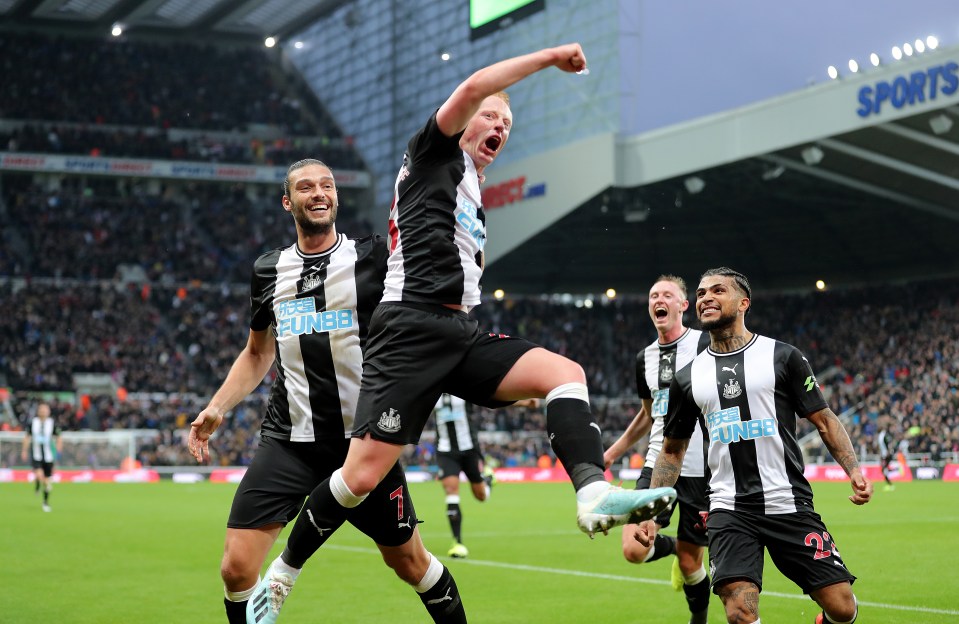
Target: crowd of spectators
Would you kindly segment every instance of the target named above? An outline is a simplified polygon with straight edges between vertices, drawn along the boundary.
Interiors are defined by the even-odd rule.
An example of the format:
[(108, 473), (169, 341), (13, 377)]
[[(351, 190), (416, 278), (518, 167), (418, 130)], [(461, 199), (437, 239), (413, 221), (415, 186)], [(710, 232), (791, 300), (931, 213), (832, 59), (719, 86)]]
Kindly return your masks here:
[(282, 166), (300, 159), (321, 154), (324, 161), (335, 169), (364, 169), (363, 163), (348, 138), (315, 137), (266, 139), (244, 135), (227, 136), (179, 133), (179, 138), (173, 138), (171, 130), (136, 127), (129, 129), (61, 124), (25, 124), (0, 133), (0, 145), (8, 152), (36, 153), (167, 160), (176, 160), (272, 166)]
[(288, 135), (332, 135), (336, 127), (313, 96), (295, 80), (278, 73), (279, 64), (266, 49), (246, 47), (226, 48), (187, 42), (172, 44), (64, 37), (33, 32), (22, 33), (0, 32), (0, 69), (4, 77), (4, 87), (0, 92), (0, 118), (164, 128), (194, 128), (206, 130), (246, 130), (253, 124), (278, 126)]
[[(64, 423), (68, 429), (155, 428), (165, 432), (160, 445), (142, 450), (144, 464), (165, 465), (187, 459), (182, 443), (186, 425), (221, 381), (245, 340), (248, 305), (245, 285), (210, 287), (168, 286), (145, 287), (115, 282), (27, 283), (15, 289), (9, 281), (0, 288), (0, 305), (10, 312), (0, 319), (0, 371), (17, 391), (70, 390), (73, 372), (102, 372), (132, 396), (175, 396), (171, 404), (159, 399), (122, 401), (116, 396), (93, 397)], [(752, 330), (798, 345), (811, 361), (833, 410), (847, 416), (851, 438), (864, 454), (876, 454), (875, 438), (881, 417), (891, 417), (896, 433), (907, 440), (909, 453), (926, 454), (931, 460), (959, 450), (959, 352), (955, 328), (959, 327), (959, 284), (934, 282), (880, 291), (860, 290), (798, 295), (756, 295), (748, 325)], [(526, 336), (581, 363), (588, 374), (594, 407), (608, 444), (626, 427), (640, 405), (633, 385), (636, 350), (655, 339), (642, 299), (596, 300), (593, 305), (541, 297), (484, 302), (475, 312), (482, 325), (492, 331)], [(543, 409), (510, 408), (499, 410), (478, 409), (473, 413), (477, 428), (484, 433), (504, 432), (486, 451), (500, 465), (530, 465), (549, 451)], [(215, 446), (218, 464), (243, 465), (250, 459), (264, 395), (258, 394), (245, 403)], [(429, 435), (422, 447), (408, 456), (411, 463), (430, 463)], [(24, 419), (30, 409), (17, 408), (16, 412)]]
[[(61, 37), (39, 33), (0, 32), (0, 71), (4, 77), (4, 88), (0, 92), (0, 119), (16, 123), (0, 133), (0, 148), (8, 151), (181, 160), (279, 166), (321, 152), (330, 165), (342, 169), (362, 169), (364, 165), (353, 147), (315, 96), (298, 78), (285, 72), (273, 51), (250, 47), (226, 48), (185, 42), (169, 44)], [(265, 132), (266, 128), (279, 129), (280, 134)], [(226, 131), (234, 138), (221, 138)]]
[[(5, 188), (4, 239), (10, 239), (0, 257), (0, 275), (30, 278), (113, 279), (134, 268), (150, 283), (171, 284), (196, 283), (215, 284), (248, 282), (252, 261), (263, 251), (290, 244), (296, 238), (292, 220), (280, 205), (280, 186), (252, 200), (243, 187), (211, 183), (147, 193), (140, 183), (119, 184), (111, 179), (78, 183), (79, 178), (66, 178), (52, 191), (27, 184), (21, 188)], [(372, 233), (372, 225), (349, 217), (348, 209), (338, 220), (339, 229), (356, 237)], [(341, 193), (341, 205), (349, 205), (349, 191)]]

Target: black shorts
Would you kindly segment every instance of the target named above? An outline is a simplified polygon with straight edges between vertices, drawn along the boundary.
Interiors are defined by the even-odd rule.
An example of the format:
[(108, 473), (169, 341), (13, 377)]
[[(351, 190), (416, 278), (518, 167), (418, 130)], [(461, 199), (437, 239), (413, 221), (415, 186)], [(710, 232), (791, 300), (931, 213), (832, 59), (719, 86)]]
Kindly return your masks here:
[(456, 475), (458, 477), (461, 470), (465, 475), (470, 483), (480, 483), (484, 480), (481, 472), (482, 456), (478, 449), (474, 448), (466, 451), (446, 452), (437, 452), (438, 478), (443, 479), (444, 477)]
[[(274, 523), (287, 524), (295, 518), (311, 491), (343, 464), (349, 445), (349, 439), (319, 442), (291, 442), (262, 436), (252, 462), (237, 488), (227, 524), (229, 528), (252, 529)], [(403, 470), (397, 463), (363, 503), (349, 511), (347, 520), (380, 546), (400, 546), (409, 540), (417, 523), (415, 512)], [(395, 516), (396, 522), (383, 520)]]
[(477, 323), (465, 313), (437, 305), (400, 303), (380, 303), (371, 319), (353, 436), (362, 437), (368, 433), (376, 439), (399, 445), (416, 444), (441, 393), (448, 392), (474, 404), (494, 408), (509, 405), (513, 401), (497, 401), (492, 398), (502, 380), (521, 356), (538, 345), (522, 339), (479, 331)]
[[(708, 502), (706, 494), (707, 481), (705, 477), (686, 477), (680, 476), (675, 486), (677, 493), (677, 504), (659, 514), (655, 519), (657, 524), (662, 528), (669, 527), (674, 508), (678, 506), (680, 511), (679, 522), (677, 529), (677, 539), (686, 542), (705, 547), (708, 541), (704, 518), (708, 510)], [(636, 490), (649, 489), (653, 468), (645, 465), (635, 486)]]
[(44, 476), (48, 478), (52, 476), (54, 463), (52, 462), (47, 462), (40, 460), (32, 459), (32, 466), (34, 470), (42, 470)]
[(718, 510), (709, 513), (707, 521), (709, 542), (710, 573), (714, 590), (726, 580), (747, 579), (762, 588), (764, 548), (768, 551), (775, 566), (806, 593), (839, 582), (854, 582), (856, 578), (847, 569), (831, 536), (818, 513), (811, 511), (770, 515)]

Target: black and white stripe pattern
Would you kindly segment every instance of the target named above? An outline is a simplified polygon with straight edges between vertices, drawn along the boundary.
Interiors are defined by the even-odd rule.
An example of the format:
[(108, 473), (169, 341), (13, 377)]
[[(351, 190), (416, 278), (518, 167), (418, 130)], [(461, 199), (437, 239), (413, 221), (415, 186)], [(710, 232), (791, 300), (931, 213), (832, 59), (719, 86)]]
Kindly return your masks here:
[[(687, 328), (679, 338), (668, 344), (652, 343), (637, 355), (636, 370), (637, 387), (640, 398), (653, 400), (651, 415), (652, 421), (647, 452), (645, 458), (645, 465), (654, 467), (656, 459), (661, 451), (663, 442), (664, 417), (667, 415), (669, 387), (677, 371), (684, 367), (709, 345), (709, 333)], [(698, 421), (684, 459), (681, 475), (685, 477), (704, 477), (704, 445), (697, 442), (704, 439)]]
[(796, 437), (797, 416), (804, 417), (827, 406), (808, 362), (796, 347), (756, 334), (745, 347), (730, 353), (717, 353), (708, 348), (677, 375), (670, 389), (669, 410), (666, 420), (665, 435), (671, 438), (689, 438), (697, 420), (702, 419), (708, 433), (708, 469), (710, 510), (725, 509), (771, 514), (789, 513), (812, 506), (812, 491), (803, 474), (803, 461)]
[(467, 414), (466, 403), (463, 399), (449, 394), (443, 393), (439, 399), (435, 408), (435, 416), (437, 427), (437, 452), (453, 452), (469, 450), (475, 447), (474, 437), (470, 422)]
[(370, 317), (382, 294), (386, 255), (385, 241), (379, 237), (351, 240), (341, 234), (335, 246), (322, 254), (304, 255), (295, 245), (265, 253), (255, 264), (251, 298), (252, 312), (251, 329), (258, 330), (271, 328), (276, 338), (277, 375), (272, 391), (261, 434), (291, 441), (311, 441), (332, 435), (350, 435), (362, 376), (362, 354)]
[(435, 113), (426, 125), (411, 139), (395, 184), (395, 195), (389, 218), (390, 250), (389, 267), (383, 300), (474, 306), (480, 304), (480, 280), (483, 269), (483, 250), (486, 239), (485, 214), (482, 207), (478, 175), (471, 157), (458, 146), (460, 134), (448, 138), (438, 129)]
[(51, 416), (43, 419), (35, 416), (31, 419), (30, 428), (30, 435), (31, 457), (33, 461), (41, 461), (47, 463), (53, 463), (55, 460), (55, 453), (54, 438), (59, 435), (59, 430), (54, 419)]

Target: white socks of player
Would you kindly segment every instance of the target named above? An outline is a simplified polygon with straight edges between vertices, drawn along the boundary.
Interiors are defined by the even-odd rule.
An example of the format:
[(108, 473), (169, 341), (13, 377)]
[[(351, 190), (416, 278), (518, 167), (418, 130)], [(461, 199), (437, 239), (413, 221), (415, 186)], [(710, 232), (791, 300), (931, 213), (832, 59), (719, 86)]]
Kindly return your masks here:
[(548, 404), (555, 399), (565, 398), (581, 400), (589, 405), (589, 400), (588, 389), (586, 385), (581, 383), (567, 383), (559, 386), (550, 391), (545, 398), (545, 403), (548, 410)]
[(262, 578), (258, 576), (256, 583), (252, 587), (247, 590), (239, 591), (231, 591), (224, 587), (224, 594), (226, 599), (231, 602), (243, 602), (248, 600), (255, 590)]
[(334, 497), (343, 507), (350, 508), (354, 508), (364, 501), (368, 495), (357, 496), (350, 490), (342, 476), (342, 467), (333, 472), (330, 478), (330, 488)]
[(610, 487), (609, 483), (605, 481), (595, 481), (589, 484), (588, 484), (576, 492), (577, 502), (584, 503), (588, 502), (599, 496)]
[(434, 586), (439, 580), (443, 573), (444, 565), (440, 562), (430, 553), (430, 562), (426, 572), (419, 582), (414, 587), (415, 591), (421, 594), (426, 592)]
[(707, 577), (707, 573), (704, 566), (700, 565), (702, 566), (690, 575), (683, 574), (684, 584), (692, 586), (697, 584)]

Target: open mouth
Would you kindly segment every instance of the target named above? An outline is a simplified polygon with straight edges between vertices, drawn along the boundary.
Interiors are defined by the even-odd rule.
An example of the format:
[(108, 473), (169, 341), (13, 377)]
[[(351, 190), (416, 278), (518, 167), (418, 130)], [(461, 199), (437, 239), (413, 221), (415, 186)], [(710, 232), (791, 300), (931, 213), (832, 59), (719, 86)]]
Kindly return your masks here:
[(502, 139), (498, 136), (491, 136), (484, 142), (484, 146), (491, 152), (496, 152), (502, 144)]
[(660, 307), (654, 310), (654, 315), (656, 319), (665, 319), (668, 315), (668, 309)]

